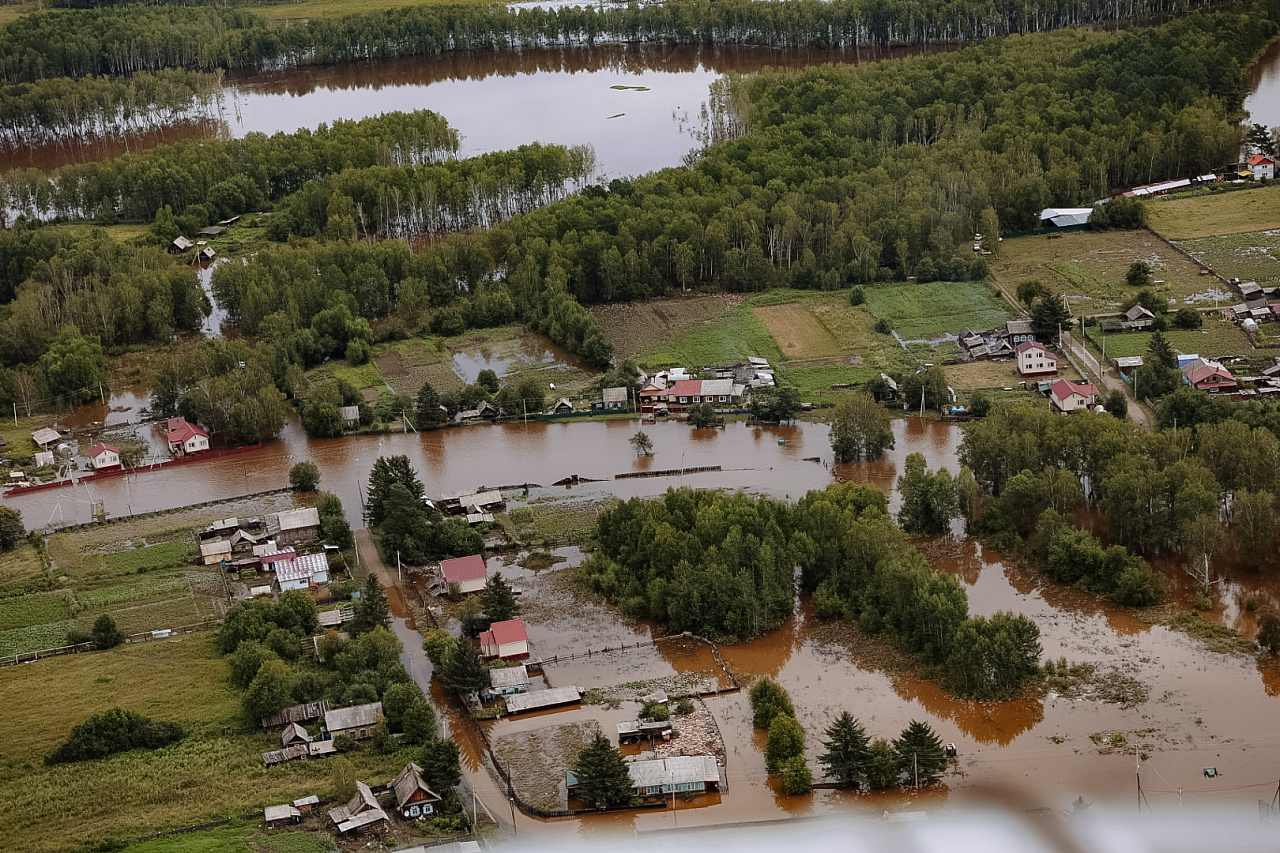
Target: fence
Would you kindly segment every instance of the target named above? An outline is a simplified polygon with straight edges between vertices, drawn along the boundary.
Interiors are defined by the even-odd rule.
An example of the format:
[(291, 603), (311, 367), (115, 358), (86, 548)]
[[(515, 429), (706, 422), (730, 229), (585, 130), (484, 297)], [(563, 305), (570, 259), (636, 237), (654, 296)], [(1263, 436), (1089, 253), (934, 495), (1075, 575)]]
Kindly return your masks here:
[[(77, 644), (29, 652), (19, 653), (0, 659), (0, 667), (9, 666), (70, 654), (76, 654), (95, 650), (92, 641)], [(213, 629), (221, 626), (221, 620), (210, 620), (199, 624), (170, 629), (160, 629), (128, 635), (125, 639), (125, 644), (131, 644), (147, 642), (175, 637)]]

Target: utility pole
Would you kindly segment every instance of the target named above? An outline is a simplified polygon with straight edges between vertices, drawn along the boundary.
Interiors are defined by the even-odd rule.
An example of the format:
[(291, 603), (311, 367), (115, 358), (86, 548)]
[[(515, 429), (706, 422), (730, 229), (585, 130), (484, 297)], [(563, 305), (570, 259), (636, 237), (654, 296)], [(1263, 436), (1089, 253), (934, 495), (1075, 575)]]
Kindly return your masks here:
[(918, 791), (919, 787), (918, 766), (918, 760), (917, 753), (913, 752), (913, 770), (915, 781), (915, 787)]
[(402, 570), (400, 552), (398, 549), (396, 553), (397, 559), (398, 580), (402, 585)]

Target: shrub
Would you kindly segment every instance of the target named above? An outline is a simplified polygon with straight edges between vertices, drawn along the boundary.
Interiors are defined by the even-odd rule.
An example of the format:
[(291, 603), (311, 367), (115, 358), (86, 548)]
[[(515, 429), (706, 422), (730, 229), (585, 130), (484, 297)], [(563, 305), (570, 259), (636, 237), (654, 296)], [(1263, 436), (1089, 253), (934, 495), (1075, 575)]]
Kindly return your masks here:
[(154, 721), (138, 713), (117, 708), (95, 715), (73, 728), (67, 740), (45, 758), (45, 763), (49, 765), (97, 759), (135, 749), (157, 749), (181, 740), (186, 734), (178, 723)]
[(866, 296), (864, 287), (856, 286), (851, 289), (849, 297), (849, 304), (856, 307), (865, 303)]
[(109, 649), (123, 644), (125, 638), (123, 633), (117, 626), (113, 618), (108, 614), (102, 614), (95, 622), (92, 629), (92, 637), (95, 648), (100, 649)]
[(756, 729), (769, 729), (778, 713), (794, 716), (794, 708), (787, 691), (767, 676), (755, 684), (750, 693), (750, 699), (753, 711), (753, 724)]
[(292, 466), (289, 473), (290, 486), (294, 491), (309, 492), (315, 491), (318, 485), (320, 477), (319, 469), (313, 462), (303, 461)]
[(797, 755), (787, 760), (783, 765), (780, 771), (780, 781), (783, 794), (790, 796), (806, 795), (812, 791), (813, 783), (812, 773), (802, 755)]
[(670, 713), (666, 704), (654, 701), (645, 702), (640, 715), (644, 718), (651, 719), (657, 721), (667, 721), (670, 717)]
[(693, 703), (687, 698), (682, 698), (675, 704), (674, 712), (678, 715), (685, 715), (692, 714), (695, 709)]

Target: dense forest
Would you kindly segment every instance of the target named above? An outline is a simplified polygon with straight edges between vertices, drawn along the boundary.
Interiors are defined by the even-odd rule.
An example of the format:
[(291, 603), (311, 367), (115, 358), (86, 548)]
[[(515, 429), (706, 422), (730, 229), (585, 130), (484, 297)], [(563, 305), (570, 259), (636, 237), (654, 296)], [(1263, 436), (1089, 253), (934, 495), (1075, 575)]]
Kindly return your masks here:
[[(1247, 92), (1246, 66), (1277, 29), (1280, 6), (1270, 1), (1249, 14), (1194, 13), (1162, 26), (1117, 33), (1070, 31), (993, 39), (961, 51), (855, 66), (825, 66), (739, 78), (721, 87), (712, 104), (732, 114), (717, 126), (750, 130), (699, 152), (685, 167), (589, 186), (590, 152), (539, 145), (459, 163), (456, 133), (432, 113), (395, 114), (292, 134), (168, 145), (108, 162), (64, 167), (51, 176), (16, 170), (0, 178), (5, 205), (37, 217), (154, 220), (151, 239), (160, 241), (224, 217), (276, 204), (265, 234), (293, 244), (217, 270), (214, 290), (244, 331), (254, 333), (269, 317), (274, 349), (267, 370), (289, 394), (288, 367), (307, 363), (316, 316), (332, 307), (378, 326), (361, 341), (431, 330), (446, 333), (517, 319), (598, 365), (613, 354), (584, 304), (666, 295), (679, 287), (748, 291), (780, 285), (827, 289), (864, 281), (980, 279), (986, 263), (968, 249), (972, 234), (1033, 228), (1043, 206), (1089, 203), (1119, 186), (1210, 169), (1232, 158), (1241, 132), (1232, 122)], [(89, 255), (66, 230), (23, 227), (0, 235), (0, 298), (19, 296), (5, 314), (22, 344), (2, 353), (10, 364), (35, 360), (56, 325), (36, 317), (39, 300), (20, 292), (50, 293), (43, 265), (64, 254)], [(127, 321), (74, 316), (74, 323), (109, 347), (191, 327), (187, 301), (170, 295), (157, 311), (143, 302)], [(476, 225), (409, 250), (403, 242), (367, 248), (379, 238)], [(102, 295), (123, 278), (98, 275), (88, 287), (74, 274), (71, 289)], [(236, 16), (238, 12), (194, 7), (199, 14)], [(775, 4), (799, 14), (807, 4)]]
[(618, 41), (675, 44), (755, 44), (785, 47), (850, 47), (860, 45), (952, 43), (1103, 22), (1141, 20), (1207, 5), (1186, 0), (1094, 0), (986, 3), (958, 2), (924, 5), (908, 0), (793, 0), (783, 3), (762, 3), (749, 0), (673, 0), (668, 3), (512, 9), (499, 5), (413, 6), (330, 19), (303, 19), (276, 26), (240, 9), (199, 5), (114, 5), (88, 10), (58, 10), (24, 16), (0, 29), (0, 82), (21, 83), (52, 77), (129, 74), (166, 68), (207, 69), (255, 69), (267, 64), (328, 63), (438, 54), (454, 50), (491, 50)]
[[(999, 547), (1026, 552), (1046, 563), (1051, 574), (1069, 582), (1082, 581), (1127, 603), (1144, 604), (1160, 597), (1143, 570), (1123, 553), (1178, 555), (1207, 593), (1213, 580), (1211, 562), (1228, 549), (1227, 531), (1241, 561), (1259, 568), (1271, 562), (1279, 529), (1276, 496), (1280, 491), (1280, 410), (1272, 403), (1229, 404), (1198, 399), (1205, 395), (1184, 388), (1168, 396), (1161, 407), (1162, 430), (1148, 435), (1107, 414), (1057, 418), (1045, 410), (1024, 406), (1002, 408), (966, 427), (961, 449), (960, 502), (972, 531), (991, 537)], [(1088, 504), (1099, 507), (1110, 538), (1122, 551), (1104, 553), (1087, 531), (1072, 531), (1078, 509)]]
[(268, 136), (256, 133), (234, 140), (205, 139), (176, 142), (102, 162), (65, 165), (49, 175), (34, 169), (11, 170), (0, 176), (0, 204), (32, 220), (71, 219), (150, 221), (166, 205), (176, 214), (203, 217), (202, 225), (220, 218), (258, 209), (265, 203), (299, 191), (312, 182), (345, 169), (414, 166), (451, 161), (459, 146), (458, 133), (440, 116), (424, 109), (410, 113), (394, 112), (357, 121), (339, 120), (319, 127)]
[(870, 486), (840, 484), (809, 493), (794, 505), (775, 500), (686, 489), (672, 490), (656, 500), (633, 499), (601, 512), (593, 535), (599, 547), (581, 568), (587, 583), (634, 617), (654, 618), (675, 632), (685, 630), (720, 639), (747, 639), (775, 630), (794, 610), (794, 567), (800, 567), (802, 590), (812, 592), (820, 616), (855, 623), (870, 634), (883, 634), (933, 669), (959, 693), (985, 699), (1011, 696), (1037, 671), (1040, 652), (1038, 627), (1024, 617), (999, 614), (991, 619), (969, 617), (965, 592), (953, 576), (934, 570), (890, 517), (884, 495)]

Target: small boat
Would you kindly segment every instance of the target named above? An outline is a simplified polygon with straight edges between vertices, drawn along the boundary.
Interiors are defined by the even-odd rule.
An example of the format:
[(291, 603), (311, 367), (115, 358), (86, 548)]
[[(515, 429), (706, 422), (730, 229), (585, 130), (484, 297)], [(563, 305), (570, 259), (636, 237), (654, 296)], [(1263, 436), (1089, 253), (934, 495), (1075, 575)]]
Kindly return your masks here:
[(784, 445), (788, 444), (788, 440), (784, 439), (778, 439), (778, 445)]

